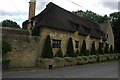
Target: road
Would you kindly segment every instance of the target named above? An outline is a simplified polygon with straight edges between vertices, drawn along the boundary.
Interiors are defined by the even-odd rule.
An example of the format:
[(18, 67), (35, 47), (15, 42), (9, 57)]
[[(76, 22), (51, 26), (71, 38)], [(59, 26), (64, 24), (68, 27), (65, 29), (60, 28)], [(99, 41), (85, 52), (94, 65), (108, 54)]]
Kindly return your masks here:
[(93, 64), (89, 64), (77, 66), (67, 68), (63, 68), (50, 70), (46, 70), (32, 71), (15, 72), (7, 73), (3, 74), (3, 78), (118, 78), (118, 62), (110, 62), (108, 63)]

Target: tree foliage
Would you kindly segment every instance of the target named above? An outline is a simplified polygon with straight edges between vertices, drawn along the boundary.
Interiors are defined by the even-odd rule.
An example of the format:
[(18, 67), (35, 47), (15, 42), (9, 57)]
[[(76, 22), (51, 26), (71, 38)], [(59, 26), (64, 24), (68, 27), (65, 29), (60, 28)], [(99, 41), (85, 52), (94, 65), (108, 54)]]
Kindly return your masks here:
[[(91, 11), (86, 10), (88, 11), (84, 12), (85, 11), (80, 11), (82, 14), (82, 15), (88, 18), (94, 22), (99, 24), (102, 23), (106, 23), (109, 17), (106, 15), (102, 16), (95, 13)], [(74, 13), (77, 14), (79, 11), (76, 11), (72, 13)]]
[(74, 57), (74, 51), (73, 44), (71, 36), (68, 41), (67, 49), (66, 52), (66, 56), (70, 57)]
[(118, 52), (120, 52), (120, 42), (119, 44), (120, 38), (120, 12), (113, 12), (115, 13), (111, 13), (110, 15), (112, 27), (114, 35), (115, 43), (115, 50)]
[(51, 43), (50, 35), (49, 34), (46, 38), (45, 43), (44, 41), (44, 46), (42, 54), (42, 57), (47, 58), (53, 58), (53, 53)]
[(84, 40), (82, 45), (80, 55), (85, 55), (86, 56), (87, 55), (86, 48), (86, 41)]
[(20, 26), (15, 22), (11, 20), (4, 20), (0, 23), (2, 23), (2, 27), (7, 27), (16, 28), (20, 28)]

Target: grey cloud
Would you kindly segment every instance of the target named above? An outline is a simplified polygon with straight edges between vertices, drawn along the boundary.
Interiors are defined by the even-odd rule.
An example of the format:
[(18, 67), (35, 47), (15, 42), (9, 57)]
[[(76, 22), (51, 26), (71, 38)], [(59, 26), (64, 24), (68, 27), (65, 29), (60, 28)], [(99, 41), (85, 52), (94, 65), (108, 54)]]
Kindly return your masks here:
[(40, 11), (44, 9), (49, 2), (52, 2), (56, 0), (37, 0), (37, 10)]
[(38, 2), (37, 6), (37, 10), (40, 11), (44, 8), (45, 8), (48, 2)]
[(104, 7), (108, 8), (112, 10), (118, 10), (118, 2), (100, 2), (100, 4)]
[(25, 11), (21, 12), (18, 11), (14, 12), (8, 12), (4, 10), (0, 10), (0, 16), (13, 16), (26, 15), (27, 13), (28, 12), (23, 12)]
[(120, 10), (120, 2), (119, 0), (118, 7), (119, 12)]

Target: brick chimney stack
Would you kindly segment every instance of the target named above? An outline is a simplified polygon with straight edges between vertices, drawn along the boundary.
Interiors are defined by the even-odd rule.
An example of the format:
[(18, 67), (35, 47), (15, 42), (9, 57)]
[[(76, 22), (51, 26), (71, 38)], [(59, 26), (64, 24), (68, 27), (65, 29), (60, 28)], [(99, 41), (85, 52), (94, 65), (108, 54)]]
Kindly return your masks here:
[(29, 14), (28, 19), (29, 21), (28, 26), (28, 30), (31, 36), (32, 23), (31, 25), (31, 18), (35, 16), (36, 3), (36, 0), (30, 0), (29, 5)]

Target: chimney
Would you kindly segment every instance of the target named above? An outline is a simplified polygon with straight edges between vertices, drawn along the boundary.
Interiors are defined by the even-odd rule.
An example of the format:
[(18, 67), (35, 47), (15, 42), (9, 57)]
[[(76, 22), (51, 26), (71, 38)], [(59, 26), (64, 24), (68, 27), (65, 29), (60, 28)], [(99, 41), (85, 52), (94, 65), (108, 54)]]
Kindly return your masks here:
[(27, 19), (30, 19), (35, 16), (35, 12), (36, 4), (36, 0), (31, 0), (29, 3), (29, 18)]
[(83, 11), (81, 9), (79, 12), (79, 9), (76, 13), (77, 15), (83, 17)]
[(32, 23), (31, 25), (31, 18), (35, 16), (35, 12), (36, 4), (36, 0), (30, 0), (29, 5), (29, 14), (28, 19), (29, 21), (28, 26), (28, 30), (31, 36)]

